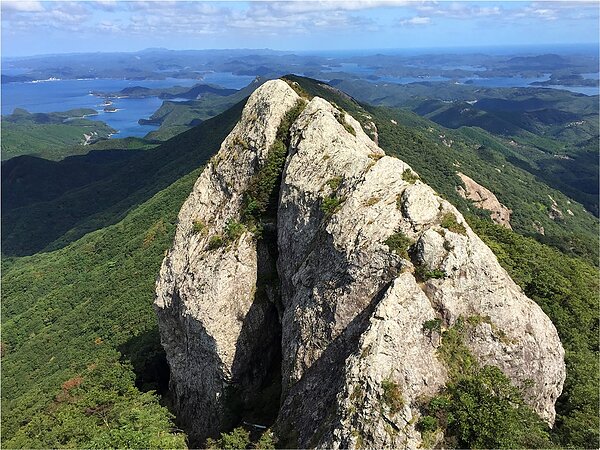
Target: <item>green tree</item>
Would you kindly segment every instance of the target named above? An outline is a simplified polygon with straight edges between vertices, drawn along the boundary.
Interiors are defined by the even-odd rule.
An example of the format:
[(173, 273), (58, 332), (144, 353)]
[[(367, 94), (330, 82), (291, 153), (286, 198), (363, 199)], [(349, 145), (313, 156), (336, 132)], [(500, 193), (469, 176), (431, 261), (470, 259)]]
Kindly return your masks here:
[(458, 448), (547, 448), (552, 447), (545, 425), (532, 409), (525, 405), (521, 393), (497, 367), (485, 366), (470, 375), (448, 384), (444, 396), (447, 401), (434, 404), (433, 412), (438, 413), (445, 419), (448, 436), (455, 439)]
[(5, 444), (5, 448), (185, 448), (185, 434), (173, 433), (172, 416), (159, 405), (157, 396), (152, 392), (141, 393), (133, 385), (134, 376), (130, 366), (119, 361), (117, 353), (111, 358), (99, 359), (80, 374), (64, 382), (54, 399), (45, 410), (38, 413)]
[(249, 448), (250, 444), (250, 433), (242, 427), (238, 427), (228, 433), (221, 433), (220, 438), (216, 440), (208, 438), (205, 446), (210, 449), (217, 449), (236, 450)]

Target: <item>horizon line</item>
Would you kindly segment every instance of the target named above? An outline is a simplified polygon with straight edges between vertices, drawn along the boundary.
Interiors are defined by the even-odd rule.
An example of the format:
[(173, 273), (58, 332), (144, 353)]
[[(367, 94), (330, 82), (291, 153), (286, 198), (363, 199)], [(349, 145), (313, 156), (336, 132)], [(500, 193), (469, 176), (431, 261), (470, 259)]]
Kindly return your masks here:
[(350, 52), (393, 52), (408, 51), (412, 52), (417, 51), (443, 51), (455, 49), (467, 50), (474, 49), (524, 49), (528, 48), (535, 49), (545, 48), (557, 46), (574, 48), (572, 47), (594, 46), (600, 48), (600, 42), (582, 42), (578, 43), (555, 43), (533, 44), (526, 43), (520, 44), (467, 45), (437, 46), (416, 47), (356, 48), (332, 49), (275, 49), (266, 47), (262, 48), (247, 48), (243, 47), (231, 48), (199, 48), (177, 49), (162, 47), (151, 47), (135, 50), (91, 51), (87, 52), (73, 51), (20, 55), (2, 55), (1, 59), (18, 59), (44, 57), (61, 56), (90, 55), (93, 54), (132, 54), (151, 51), (186, 52), (241, 51), (265, 51), (277, 53), (281, 53), (292, 52), (310, 54), (320, 54)]

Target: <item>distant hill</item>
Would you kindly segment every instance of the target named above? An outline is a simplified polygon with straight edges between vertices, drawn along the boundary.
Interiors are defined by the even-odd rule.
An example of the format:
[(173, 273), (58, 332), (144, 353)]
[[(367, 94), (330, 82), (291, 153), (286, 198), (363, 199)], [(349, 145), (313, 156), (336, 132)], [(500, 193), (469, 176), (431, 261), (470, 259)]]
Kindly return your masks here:
[(86, 119), (87, 116), (97, 115), (96, 111), (92, 109), (78, 109), (62, 112), (40, 113), (30, 113), (23, 109), (17, 108), (12, 114), (3, 116), (1, 125), (2, 135), (2, 161), (20, 155), (33, 155), (56, 160), (75, 154), (82, 154), (90, 150), (86, 146), (107, 138), (117, 131), (103, 122)]
[(2, 74), (0, 77), (1, 79), (1, 84), (3, 84), (15, 82), (25, 82), (32, 81), (35, 79), (31, 77), (24, 75), (14, 75), (14, 76)]
[[(252, 83), (240, 90), (221, 90), (217, 93), (207, 91), (201, 94), (194, 91), (189, 94), (194, 100), (182, 101), (166, 101), (153, 113), (149, 119), (140, 119), (139, 124), (147, 124), (158, 125), (160, 129), (149, 132), (146, 138), (156, 140), (166, 140), (222, 112), (247, 97), (258, 87), (267, 80), (258, 76)], [(200, 89), (206, 89), (202, 85)], [(201, 97), (196, 99), (197, 95)]]
[(514, 68), (520, 68), (522, 67), (528, 70), (535, 69), (554, 69), (561, 68), (567, 65), (570, 62), (565, 58), (556, 54), (543, 54), (545, 55), (527, 56), (520, 56), (511, 58), (506, 61), (507, 64)]
[(530, 88), (485, 88), (447, 83), (416, 83), (407, 85), (383, 84), (343, 80), (335, 84), (363, 101), (381, 105), (409, 109), (445, 127), (459, 130), (468, 127), (482, 129), (492, 134), (515, 164), (581, 203), (594, 215), (599, 215), (598, 195), (598, 160), (588, 153), (587, 142), (597, 138), (599, 131), (599, 116), (598, 97), (552, 89)]
[(217, 87), (209, 85), (202, 84), (194, 85), (194, 86), (188, 90), (180, 93), (170, 93), (166, 92), (159, 95), (159, 98), (168, 99), (175, 98), (179, 98), (196, 99), (200, 96), (204, 94), (211, 94), (219, 96), (229, 96), (234, 94), (239, 91), (235, 89), (229, 89)]
[(111, 98), (116, 97), (140, 98), (153, 97), (158, 97), (164, 99), (180, 98), (189, 99), (195, 99), (205, 94), (211, 94), (219, 96), (228, 96), (236, 93), (237, 89), (229, 89), (207, 84), (197, 84), (191, 87), (176, 86), (164, 88), (149, 88), (141, 86), (135, 86), (127, 87), (117, 92), (105, 92), (95, 91), (91, 94), (101, 97)]
[[(41, 189), (26, 186), (19, 182), (19, 178), (6, 178), (8, 184), (3, 185), (3, 192), (11, 191), (10, 197), (21, 200), (10, 200), (7, 205), (24, 205), (10, 209), (4, 209), (2, 216), (2, 252), (6, 255), (22, 255), (35, 253), (44, 249), (60, 248), (90, 232), (121, 220), (127, 212), (176, 180), (199, 166), (212, 155), (233, 125), (241, 108), (241, 104), (221, 115), (205, 122), (197, 127), (179, 135), (156, 148), (146, 152), (137, 152), (135, 157), (123, 159), (108, 173), (102, 168), (89, 183), (66, 191), (46, 201), (33, 202), (29, 193)], [(66, 167), (75, 172), (80, 170), (90, 171), (84, 167), (90, 162), (90, 158), (75, 158), (55, 167), (61, 170)], [(20, 162), (38, 165), (39, 160), (31, 159)], [(51, 188), (47, 185), (46, 190), (61, 191), (60, 187)], [(22, 166), (19, 170), (26, 173), (29, 169)], [(25, 205), (23, 200), (26, 196), (31, 199)]]
[(19, 156), (2, 162), (1, 169), (1, 179), (3, 192), (2, 199), (2, 210), (6, 211), (40, 202), (46, 202), (58, 197), (68, 191), (97, 181), (111, 175), (129, 158), (138, 157), (143, 150), (96, 150), (83, 155), (70, 156), (58, 161), (54, 161), (28, 155)]

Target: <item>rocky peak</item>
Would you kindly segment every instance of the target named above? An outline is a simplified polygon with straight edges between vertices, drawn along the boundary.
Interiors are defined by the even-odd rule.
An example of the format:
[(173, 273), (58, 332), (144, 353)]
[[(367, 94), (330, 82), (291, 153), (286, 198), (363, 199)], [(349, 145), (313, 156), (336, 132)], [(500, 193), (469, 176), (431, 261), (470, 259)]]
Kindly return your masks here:
[[(553, 324), (537, 305), (523, 294), (453, 205), (442, 199), (403, 161), (385, 155), (353, 117), (321, 98), (300, 99), (298, 87), (277, 79), (264, 84), (250, 96), (240, 120), (211, 163), (203, 171), (181, 211), (175, 241), (163, 263), (157, 285), (156, 307), (162, 340), (171, 369), (171, 387), (178, 416), (198, 442), (244, 420), (272, 425), (284, 447), (419, 447), (423, 439), (415, 427), (422, 399), (435, 395), (449, 380), (449, 369), (439, 354), (441, 332), (467, 320), (471, 327), (462, 340), (479, 364), (498, 366), (516, 385), (527, 388), (527, 402), (550, 424), (554, 419), (554, 403), (561, 392), (565, 374), (564, 353)], [(274, 179), (270, 200), (276, 213), (270, 219), (256, 217), (256, 191)], [(387, 386), (394, 386), (401, 398), (401, 408), (383, 407)], [(438, 334), (424, 332), (424, 323), (440, 323)], [(269, 404), (270, 412), (256, 406)]]

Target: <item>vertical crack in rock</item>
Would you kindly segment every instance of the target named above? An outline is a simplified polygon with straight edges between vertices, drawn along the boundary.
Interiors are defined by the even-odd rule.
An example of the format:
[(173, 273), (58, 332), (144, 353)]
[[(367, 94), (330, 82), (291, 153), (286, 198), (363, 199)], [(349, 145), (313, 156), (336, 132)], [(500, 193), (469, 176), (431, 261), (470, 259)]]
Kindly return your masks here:
[[(268, 280), (270, 267), (274, 267), (273, 256), (242, 222), (244, 196), (254, 177), (268, 161), (269, 151), (276, 141), (278, 129), (287, 112), (295, 106), (299, 97), (284, 81), (276, 80), (265, 83), (249, 98), (240, 120), (200, 176), (179, 214), (179, 221), (173, 246), (164, 260), (157, 283), (155, 306), (158, 315), (161, 340), (166, 352), (171, 372), (170, 387), (174, 397), (175, 413), (187, 432), (193, 445), (200, 445), (204, 439), (236, 425), (250, 407), (260, 401), (261, 393), (268, 394), (270, 383), (279, 383), (277, 362), (280, 357), (280, 328), (277, 310)], [(267, 420), (272, 411), (263, 411), (259, 416)]]

